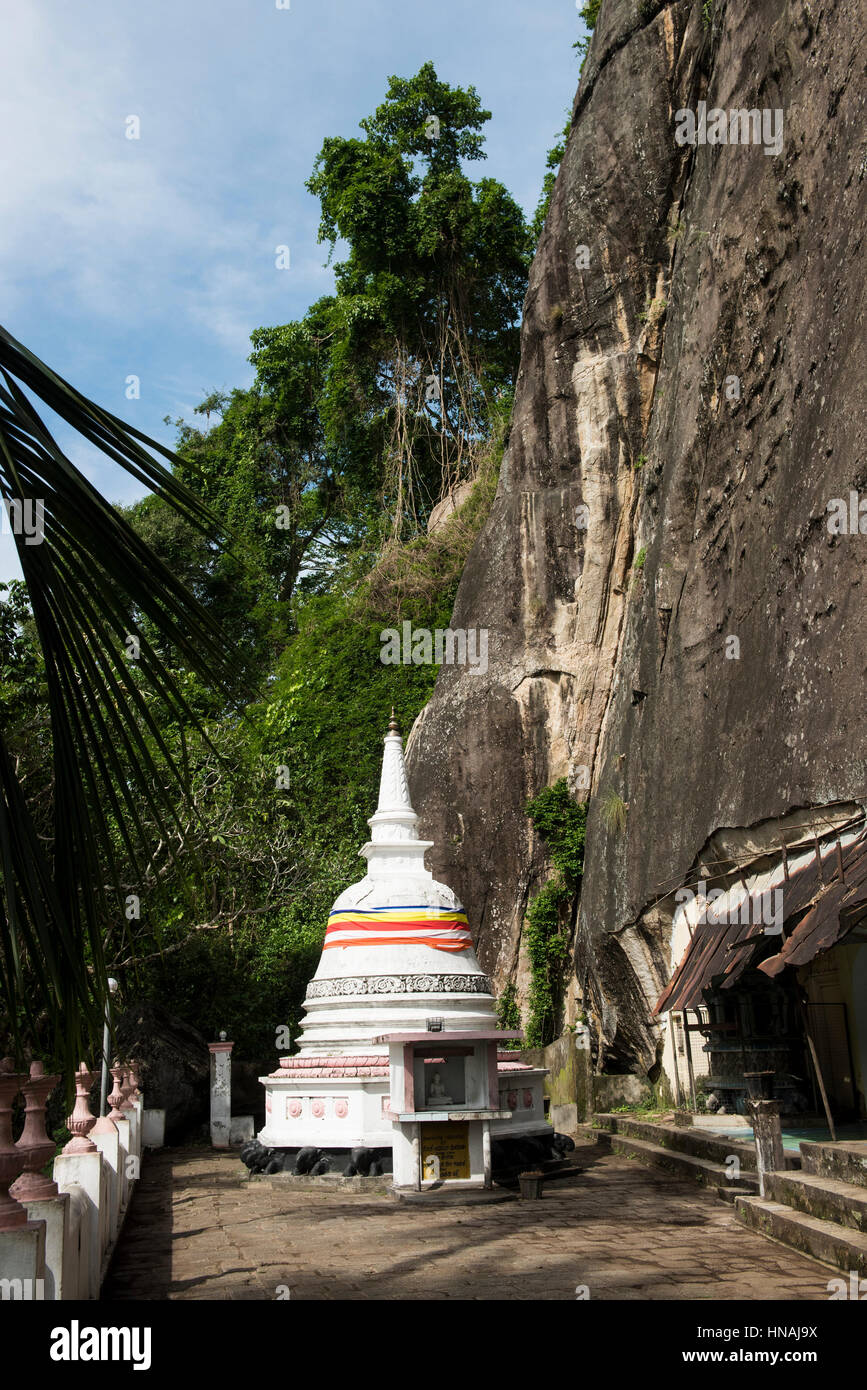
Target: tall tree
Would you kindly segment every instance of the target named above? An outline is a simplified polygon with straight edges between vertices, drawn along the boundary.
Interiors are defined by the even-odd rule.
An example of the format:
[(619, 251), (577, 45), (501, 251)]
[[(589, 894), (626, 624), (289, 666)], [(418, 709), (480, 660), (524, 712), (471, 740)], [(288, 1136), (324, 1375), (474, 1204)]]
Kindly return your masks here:
[(365, 139), (334, 137), (325, 140), (307, 187), (321, 202), (320, 240), (348, 242), (349, 256), (336, 267), (337, 293), (325, 396), (332, 428), (341, 426), (341, 405), (348, 401), (381, 439), (384, 494), (396, 533), (417, 526), (440, 496), (471, 469), (472, 444), (486, 431), (492, 399), (513, 383), (519, 357), (519, 323), (532, 240), (521, 211), (502, 184), (492, 179), (471, 182), (460, 163), (485, 158), (480, 131), (489, 118), (474, 88), (456, 90), (438, 79), (433, 63), (426, 63), (412, 79), (391, 78), (385, 102), (361, 124)]

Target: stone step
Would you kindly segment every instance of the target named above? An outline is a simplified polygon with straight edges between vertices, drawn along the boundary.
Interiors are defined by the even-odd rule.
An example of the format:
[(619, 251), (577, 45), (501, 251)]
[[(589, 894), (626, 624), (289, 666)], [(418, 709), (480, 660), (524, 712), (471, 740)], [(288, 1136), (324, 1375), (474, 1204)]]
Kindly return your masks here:
[(791, 1173), (777, 1173), (766, 1175), (765, 1184), (766, 1196), (773, 1201), (787, 1204), (799, 1211), (862, 1233), (867, 1233), (867, 1189), (855, 1184), (809, 1172)]
[(726, 1185), (720, 1185), (716, 1187), (716, 1192), (720, 1199), (734, 1206), (737, 1196), (745, 1196), (754, 1195), (756, 1189), (747, 1187), (742, 1184), (736, 1185), (734, 1183)]
[[(730, 1185), (725, 1167), (709, 1159), (692, 1154), (684, 1153), (641, 1139), (604, 1130), (590, 1131), (597, 1144), (613, 1152), (637, 1159), (649, 1165), (660, 1167), (676, 1176), (694, 1181), (714, 1190)], [(743, 1166), (737, 1178), (730, 1181), (739, 1188), (754, 1192), (758, 1190), (758, 1180), (756, 1174), (744, 1171)]]
[(802, 1141), (800, 1147), (803, 1171), (819, 1176), (833, 1179), (867, 1188), (867, 1141), (838, 1141), (837, 1143)]
[(434, 1207), (461, 1207), (498, 1204), (518, 1200), (517, 1194), (497, 1188), (487, 1189), (469, 1186), (465, 1188), (457, 1184), (443, 1184), (437, 1187), (421, 1190), (393, 1187), (390, 1194), (396, 1201), (411, 1205)]
[(593, 1128), (639, 1139), (678, 1152), (709, 1160), (723, 1166), (732, 1154), (739, 1158), (741, 1171), (755, 1172), (756, 1167), (755, 1146), (751, 1139), (743, 1140), (727, 1136), (714, 1136), (692, 1127), (679, 1127), (638, 1120), (622, 1114), (598, 1113), (593, 1116)]
[(751, 1196), (736, 1198), (735, 1212), (742, 1221), (753, 1229), (846, 1274), (852, 1270), (859, 1276), (867, 1275), (867, 1235), (818, 1218), (776, 1201)]

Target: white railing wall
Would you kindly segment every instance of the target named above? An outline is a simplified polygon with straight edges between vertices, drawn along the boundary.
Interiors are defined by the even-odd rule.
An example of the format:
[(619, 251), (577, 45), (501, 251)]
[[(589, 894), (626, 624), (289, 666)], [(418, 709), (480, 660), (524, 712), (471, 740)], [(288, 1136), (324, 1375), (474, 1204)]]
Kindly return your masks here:
[[(41, 1063), (32, 1063), (29, 1076), (15, 1073), (8, 1059), (0, 1063), (0, 1299), (97, 1300), (141, 1170), (144, 1105), (133, 1067), (112, 1067), (114, 1082), (108, 1114), (97, 1121), (90, 1111), (88, 1096), (95, 1076), (82, 1063), (76, 1075), (76, 1103), (66, 1123), (73, 1137), (55, 1158), (51, 1179), (40, 1173), (55, 1148), (45, 1131), (45, 1102), (60, 1078), (46, 1077)], [(22, 1093), (27, 1107), (25, 1129), (16, 1145), (12, 1143), (11, 1115), (14, 1099)], [(163, 1112), (147, 1111), (148, 1142), (154, 1147), (162, 1142)]]

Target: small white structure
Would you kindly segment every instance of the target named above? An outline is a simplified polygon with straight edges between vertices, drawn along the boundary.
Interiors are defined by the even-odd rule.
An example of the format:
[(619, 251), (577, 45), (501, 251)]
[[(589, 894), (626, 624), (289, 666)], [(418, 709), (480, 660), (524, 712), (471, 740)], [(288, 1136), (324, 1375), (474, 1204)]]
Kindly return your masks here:
[(212, 1146), (217, 1149), (240, 1147), (254, 1137), (254, 1116), (233, 1116), (231, 1112), (231, 1055), (234, 1043), (228, 1040), (225, 1031), (220, 1032), (220, 1041), (208, 1044), (210, 1056), (210, 1131)]
[(220, 1041), (208, 1044), (210, 1056), (210, 1134), (213, 1147), (219, 1149), (230, 1148), (231, 1109), (231, 1054), (235, 1043), (226, 1040), (226, 1035), (223, 1031), (220, 1036)]
[(398, 1111), (394, 1119), (393, 1166), (395, 1186), (420, 1188), (431, 1182), (469, 1182), (492, 1186), (491, 1122), (512, 1120), (512, 1112), (499, 1106), (498, 1043), (503, 1034), (459, 1032), (436, 1034), (428, 1031), (415, 1034), (388, 1034), (381, 1040), (389, 1045), (391, 1093)]
[[(479, 1117), (471, 1122), (465, 1112), (457, 1123), (478, 1126), (468, 1132), (472, 1174), (481, 1181), (491, 1166), (483, 1161), (483, 1137), (541, 1134), (551, 1136), (543, 1105), (544, 1070), (523, 1065), (514, 1053), (498, 1054), (497, 1048), (520, 1035), (496, 1030), (495, 998), (476, 958), (466, 914), (451, 889), (433, 878), (423, 859), (432, 844), (416, 838), (417, 817), (410, 800), (401, 738), (393, 716), (385, 740), (378, 806), (369, 823), (372, 837), (359, 853), (367, 860), (367, 874), (338, 897), (331, 912), (320, 962), (307, 991), (304, 1025), (296, 1055), (281, 1059), (278, 1070), (260, 1079), (266, 1090), (266, 1123), (258, 1138), (266, 1148), (293, 1149), (308, 1146), (345, 1153), (357, 1147), (392, 1149), (403, 1173), (408, 1143), (404, 1127), (436, 1123), (438, 1116), (425, 1119), (421, 1111), (456, 1112), (470, 1106)], [(408, 1104), (404, 1075), (413, 1075), (413, 1095), (425, 1100)], [(439, 1095), (430, 1093), (437, 1070)], [(410, 1068), (405, 1047), (415, 1048)]]

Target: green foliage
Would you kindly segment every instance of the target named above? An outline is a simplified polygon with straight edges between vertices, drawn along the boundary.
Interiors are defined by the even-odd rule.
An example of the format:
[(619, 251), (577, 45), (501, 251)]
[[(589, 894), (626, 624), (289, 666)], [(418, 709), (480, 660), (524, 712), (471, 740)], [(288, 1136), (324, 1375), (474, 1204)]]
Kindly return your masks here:
[[(4, 502), (37, 503), (45, 544), (30, 545), (19, 529), (14, 534), (31, 616), (25, 616), (19, 591), (12, 591), (3, 618), (4, 701), (9, 709), (9, 669), (23, 675), (23, 688), (44, 676), (42, 715), (51, 732), (38, 784), (50, 791), (51, 834), (41, 834), (32, 785), (0, 728), (0, 842), (3, 846), (0, 879), (0, 1033), (20, 1056), (22, 1014), (30, 1030), (47, 1027), (67, 1078), (101, 1027), (105, 995), (104, 931), (123, 860), (140, 864), (147, 852), (140, 811), (146, 805), (161, 838), (168, 838), (179, 804), (188, 810), (186, 769), (171, 757), (161, 731), (167, 718), (197, 719), (174, 673), (145, 639), (131, 660), (128, 642), (143, 635), (137, 625), (140, 616), (182, 655), (188, 669), (224, 699), (243, 676), (213, 617), (71, 462), (43, 423), (47, 412), (157, 493), (215, 546), (225, 539), (221, 522), (158, 458), (174, 461), (167, 450), (89, 401), (7, 332), (0, 328), (0, 489)], [(34, 639), (41, 654), (27, 670), (26, 645)]]
[(583, 872), (586, 817), (586, 807), (572, 800), (565, 777), (561, 778), (552, 786), (545, 789), (527, 804), (524, 812), (531, 820), (537, 833), (545, 840), (550, 860), (570, 892), (577, 892)]
[(571, 108), (567, 113), (567, 120), (562, 132), (560, 140), (548, 151), (546, 159), (546, 171), (543, 181), (542, 193), (533, 217), (532, 228), (533, 240), (538, 243), (547, 215), (554, 186), (561, 161), (565, 152), (566, 145), (571, 129)]
[(44, 664), (25, 584), (14, 580), (0, 585), (0, 612), (0, 725), (6, 733), (22, 724), (29, 725), (35, 704), (45, 696)]
[[(122, 681), (134, 689), (133, 734), (122, 737), (110, 708), (93, 725), (108, 752), (71, 819), (64, 850), (69, 871), (79, 822), (93, 812), (104, 830), (100, 855), (87, 857), (88, 884), (109, 884), (98, 934), (76, 962), (80, 995), (89, 968), (106, 966), (121, 982), (121, 1001), (151, 996), (207, 1035), (227, 1027), (244, 1056), (269, 1057), (278, 1025), (297, 1025), (334, 898), (364, 871), (357, 857), (376, 798), (384, 730), (393, 704), (405, 733), (431, 694), (437, 667), (382, 665), (380, 633), (404, 619), (431, 630), (448, 627), (460, 574), (494, 498), (519, 358), (519, 322), (532, 243), (522, 212), (501, 183), (467, 178), (461, 162), (482, 159), (485, 112), (474, 89), (450, 88), (428, 63), (412, 79), (391, 78), (385, 102), (361, 124), (362, 139), (325, 139), (308, 186), (321, 202), (321, 237), (348, 248), (336, 271), (336, 287), (295, 322), (259, 329), (252, 336), (253, 385), (206, 395), (193, 422), (180, 421), (171, 472), (140, 461), (125, 435), (118, 446), (159, 492), (126, 509), (101, 508), (94, 534), (77, 538), (89, 555), (94, 541), (110, 541), (105, 576), (97, 549), (93, 584), (112, 606), (111, 663), (95, 674), (85, 641), (67, 671), (74, 710), (91, 732), (90, 692), (117, 657)], [(4, 738), (23, 780), (34, 840), (53, 838), (56, 800), (46, 670), (25, 595), (12, 584), (0, 599), (0, 699)], [(433, 505), (466, 480), (474, 485), (456, 512), (428, 536), (425, 525)], [(141, 637), (145, 660), (126, 662), (117, 642), (130, 630)], [(48, 1051), (39, 1021), (29, 1020), (29, 1041)], [(231, 550), (217, 544), (216, 517), (231, 537)], [(119, 534), (125, 539), (125, 570), (113, 549)], [(134, 812), (136, 836), (125, 823), (127, 802)], [(25, 555), (34, 566), (48, 546)]]
[(583, 870), (587, 805), (574, 803), (565, 779), (561, 779), (529, 802), (525, 809), (539, 835), (544, 839), (555, 874), (531, 902), (527, 913), (524, 937), (530, 965), (531, 983), (528, 1000), (529, 1016), (526, 1033), (528, 1047), (545, 1046), (555, 1038), (561, 1009), (568, 950), (568, 918), (579, 892)]
[(329, 137), (324, 143), (307, 186), (321, 203), (320, 240), (348, 242), (349, 254), (336, 268), (337, 294), (328, 313), (328, 364), (321, 406), (326, 436), (335, 447), (378, 451), (385, 514), (397, 539), (416, 531), (442, 493), (468, 474), (473, 444), (483, 434), (496, 393), (513, 386), (519, 358), (519, 323), (532, 242), (522, 212), (503, 186), (491, 178), (472, 183), (460, 163), (484, 158), (482, 128), (489, 118), (474, 89), (454, 89), (439, 80), (432, 63), (426, 63), (412, 79), (391, 78), (385, 102), (360, 124), (366, 138)]
[[(369, 833), (366, 822), (376, 802), (384, 735), (392, 704), (405, 734), (429, 697), (438, 673), (436, 666), (382, 665), (381, 630), (405, 618), (426, 628), (448, 627), (463, 558), (488, 513), (503, 443), (500, 432), (469, 498), (440, 533), (389, 549), (388, 564), (327, 593), (301, 596), (294, 605), (294, 633), (269, 677), (267, 696), (249, 708), (244, 723), (222, 719), (208, 727), (222, 762), (188, 737), (188, 754), (197, 770), (195, 788), (208, 831), (192, 832), (171, 872), (151, 876), (141, 897), (145, 906), (127, 966), (119, 959), (120, 941), (110, 960), (128, 995), (155, 997), (208, 1036), (225, 1027), (238, 1044), (239, 1055), (266, 1058), (273, 1053), (276, 1026), (300, 1023), (305, 989), (317, 963), (331, 905), (340, 892), (364, 872), (357, 853)], [(288, 786), (275, 787), (277, 770), (285, 768)], [(422, 561), (426, 547), (438, 561)]]
[(581, 69), (583, 69), (590, 43), (590, 39), (595, 28), (603, 0), (585, 0), (584, 4), (579, 8), (579, 14), (587, 32), (585, 37), (576, 40), (573, 46), (581, 56)]
[(522, 1026), (521, 1013), (514, 984), (508, 983), (497, 999), (496, 1007), (497, 1019), (497, 1028), (504, 1030), (520, 1030)]
[(637, 553), (633, 565), (633, 570), (639, 572), (642, 570), (645, 564), (647, 555), (647, 547), (641, 547)]
[(612, 789), (607, 792), (602, 804), (601, 813), (604, 824), (609, 832), (622, 832), (625, 828), (627, 820), (628, 804)]
[(713, 18), (714, 0), (704, 0), (702, 7), (702, 20), (704, 28), (707, 29), (711, 27), (713, 22)]

